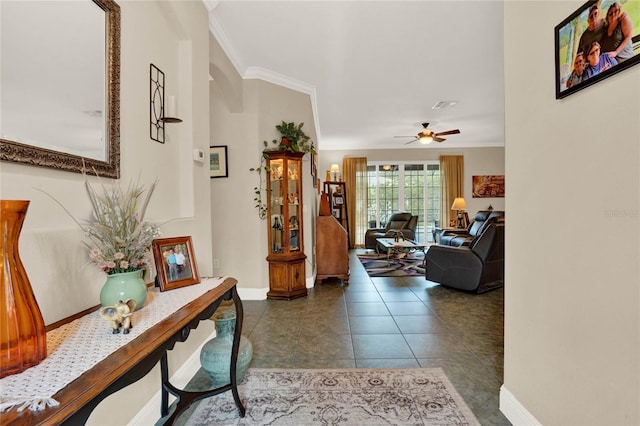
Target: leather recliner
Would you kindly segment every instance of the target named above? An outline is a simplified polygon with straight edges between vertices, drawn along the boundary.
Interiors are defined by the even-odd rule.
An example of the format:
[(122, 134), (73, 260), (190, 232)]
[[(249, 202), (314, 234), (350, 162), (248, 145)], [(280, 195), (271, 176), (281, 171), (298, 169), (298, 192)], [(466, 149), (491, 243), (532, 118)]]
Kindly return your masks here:
[(425, 255), (426, 273), (426, 280), (437, 282), (444, 286), (469, 292), (480, 293), (502, 287), (504, 283), (504, 223), (490, 223), (482, 232), (469, 246), (455, 247), (436, 245), (430, 246)]
[(482, 210), (476, 213), (474, 219), (466, 230), (454, 231), (445, 231), (441, 236), (438, 244), (458, 247), (463, 246), (467, 246), (490, 224), (496, 222), (504, 222), (505, 215), (504, 211)]
[(385, 228), (372, 228), (367, 230), (365, 234), (365, 249), (375, 249), (377, 244), (376, 239), (378, 238), (391, 237), (391, 231), (401, 231), (405, 239), (415, 240), (415, 232), (417, 227), (418, 217), (406, 212), (395, 213), (390, 216)]

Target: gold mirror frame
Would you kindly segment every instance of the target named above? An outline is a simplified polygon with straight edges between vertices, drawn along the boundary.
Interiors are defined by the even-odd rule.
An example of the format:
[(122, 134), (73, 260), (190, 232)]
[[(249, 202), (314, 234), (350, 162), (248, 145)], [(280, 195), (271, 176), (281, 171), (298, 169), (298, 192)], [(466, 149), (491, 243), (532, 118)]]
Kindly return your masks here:
[(107, 111), (104, 124), (107, 136), (105, 141), (106, 145), (107, 160), (103, 161), (60, 152), (4, 139), (0, 139), (0, 160), (73, 172), (81, 173), (85, 170), (91, 172), (96, 171), (101, 177), (120, 178), (120, 24), (121, 18), (119, 5), (113, 0), (91, 0), (105, 12), (105, 18), (107, 38), (105, 48), (106, 60), (105, 91), (107, 98)]

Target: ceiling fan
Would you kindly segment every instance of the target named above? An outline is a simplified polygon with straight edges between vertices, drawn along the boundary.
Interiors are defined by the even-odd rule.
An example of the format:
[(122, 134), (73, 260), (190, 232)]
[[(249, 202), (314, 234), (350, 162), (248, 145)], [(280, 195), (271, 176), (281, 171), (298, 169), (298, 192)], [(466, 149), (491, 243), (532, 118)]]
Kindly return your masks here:
[(461, 133), (459, 129), (445, 131), (443, 132), (434, 132), (428, 127), (429, 123), (426, 122), (421, 124), (424, 129), (415, 136), (395, 136), (396, 138), (413, 137), (414, 139), (404, 144), (409, 144), (419, 140), (423, 144), (429, 144), (434, 141), (437, 142), (442, 142), (446, 140), (440, 136), (452, 135)]

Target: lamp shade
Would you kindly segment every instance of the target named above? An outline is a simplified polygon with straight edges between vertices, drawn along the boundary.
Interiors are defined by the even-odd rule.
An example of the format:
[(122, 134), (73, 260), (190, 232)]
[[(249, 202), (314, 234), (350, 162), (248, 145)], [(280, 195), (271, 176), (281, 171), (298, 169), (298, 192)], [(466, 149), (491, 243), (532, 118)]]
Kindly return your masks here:
[(339, 165), (337, 164), (332, 164), (330, 169), (332, 173), (333, 172), (339, 172)]
[(466, 210), (466, 203), (464, 199), (465, 198), (459, 197), (461, 198), (455, 198), (453, 203), (451, 207), (451, 210)]

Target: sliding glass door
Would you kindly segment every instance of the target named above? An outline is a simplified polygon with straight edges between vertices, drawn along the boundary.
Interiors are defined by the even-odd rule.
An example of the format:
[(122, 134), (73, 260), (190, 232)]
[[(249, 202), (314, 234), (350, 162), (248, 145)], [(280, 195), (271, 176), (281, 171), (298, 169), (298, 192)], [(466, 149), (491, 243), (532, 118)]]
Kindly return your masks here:
[(432, 242), (434, 226), (439, 217), (440, 195), (440, 184), (439, 163), (435, 162), (413, 163), (392, 163), (370, 162), (368, 166), (368, 228), (383, 228), (392, 213), (406, 211), (418, 216), (418, 226), (416, 232), (416, 240), (420, 242)]

